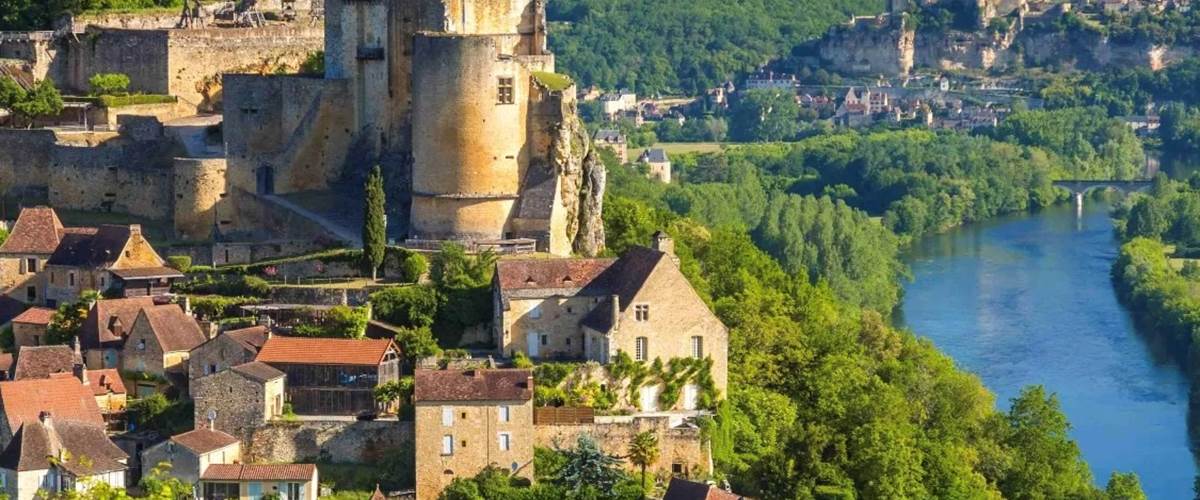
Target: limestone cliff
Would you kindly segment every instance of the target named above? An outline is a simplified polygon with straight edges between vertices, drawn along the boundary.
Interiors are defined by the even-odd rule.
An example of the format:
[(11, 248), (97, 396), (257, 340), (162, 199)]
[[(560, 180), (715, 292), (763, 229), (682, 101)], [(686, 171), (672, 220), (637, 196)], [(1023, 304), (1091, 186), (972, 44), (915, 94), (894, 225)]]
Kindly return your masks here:
[(586, 256), (595, 256), (604, 251), (604, 231), (602, 217), (603, 198), (606, 185), (606, 173), (603, 165), (599, 162), (591, 145), (588, 133), (578, 115), (573, 101), (564, 99), (562, 106), (562, 121), (558, 123), (551, 147), (550, 161), (555, 173), (561, 176), (560, 195), (566, 214), (566, 237), (571, 242), (574, 252)]

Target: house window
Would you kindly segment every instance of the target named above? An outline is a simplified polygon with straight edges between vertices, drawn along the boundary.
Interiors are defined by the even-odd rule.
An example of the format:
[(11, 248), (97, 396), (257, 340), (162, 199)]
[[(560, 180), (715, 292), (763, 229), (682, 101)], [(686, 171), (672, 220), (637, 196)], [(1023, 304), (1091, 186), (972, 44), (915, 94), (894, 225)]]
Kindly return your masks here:
[(104, 276), (100, 276), (99, 280), (99, 284), (101, 289), (104, 289), (106, 285), (106, 277)]
[(72, 270), (71, 272), (68, 272), (68, 286), (75, 286), (75, 274)]
[(503, 433), (499, 433), (498, 438), (499, 449), (502, 451), (507, 451), (511, 450), (512, 438), (510, 433), (505, 432)]
[(298, 500), (303, 498), (301, 494), (302, 490), (302, 485), (299, 483), (288, 483), (286, 487), (287, 495), (285, 500)]
[(498, 409), (499, 422), (510, 422), (511, 418), (510, 406), (499, 406)]
[(449, 406), (442, 406), (442, 426), (452, 426), (454, 421), (453, 408)]
[(50, 284), (54, 284), (55, 282), (55, 274), (52, 270), (49, 274), (49, 282)]
[(146, 344), (145, 339), (139, 339), (137, 343), (137, 349), (140, 350), (145, 350), (146, 346)]
[(650, 314), (650, 306), (647, 304), (639, 304), (635, 306), (635, 317), (636, 321), (648, 321)]
[(691, 336), (691, 347), (692, 357), (698, 359), (704, 357), (703, 346), (703, 336)]
[(454, 441), (452, 435), (444, 435), (442, 439), (442, 450), (441, 454), (444, 456), (448, 456), (453, 455)]
[(22, 260), (19, 260), (19, 274), (25, 274), (27, 273), (26, 262), (24, 259), (20, 259)]
[(40, 340), (40, 335), (34, 335), (33, 338), (33, 345), (35, 346), (39, 346), (41, 345)]
[(33, 273), (38, 272), (38, 263), (36, 258), (27, 258), (27, 264), (28, 272)]
[(510, 77), (500, 77), (498, 81), (498, 104), (512, 104), (515, 102), (514, 91), (514, 79)]
[(544, 346), (549, 344), (548, 343), (548, 335), (544, 334), (540, 334), (540, 344)]
[(684, 474), (684, 465), (681, 463), (675, 462), (677, 463), (672, 463), (672, 474), (676, 476), (680, 476)]
[(36, 287), (32, 286), (27, 286), (27, 301), (32, 302), (36, 301), (37, 295)]
[(636, 361), (646, 361), (648, 357), (648, 337), (637, 337), (635, 340), (635, 357)]

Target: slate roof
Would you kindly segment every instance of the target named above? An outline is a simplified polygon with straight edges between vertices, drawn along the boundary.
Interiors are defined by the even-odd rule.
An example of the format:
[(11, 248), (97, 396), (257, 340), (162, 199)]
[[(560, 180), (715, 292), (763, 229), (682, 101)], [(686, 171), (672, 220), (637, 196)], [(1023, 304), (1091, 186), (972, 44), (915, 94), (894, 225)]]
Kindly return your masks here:
[[(610, 293), (619, 296), (620, 307), (622, 311), (627, 309), (636, 293), (643, 287), (654, 268), (668, 255), (663, 252), (644, 247), (633, 247), (624, 254), (611, 266), (606, 271), (604, 279), (613, 285)], [(608, 331), (612, 325), (612, 301), (606, 301), (588, 313), (584, 318), (581, 324), (601, 332)]]
[(101, 225), (95, 233), (65, 233), (58, 245), (47, 261), (47, 265), (56, 265), (93, 268), (105, 268), (110, 266), (119, 258), (122, 251), (130, 239), (131, 233), (130, 227), (126, 225)]
[(523, 401), (531, 399), (533, 394), (532, 370), (523, 369), (472, 369), (470, 370), (416, 370), (414, 377), (414, 401)]
[(164, 352), (190, 351), (207, 340), (195, 319), (188, 315), (176, 304), (165, 304), (144, 308), (140, 312), (134, 323), (147, 322), (158, 341)]
[(593, 139), (607, 143), (621, 143), (625, 142), (625, 139), (618, 129), (598, 129)]
[(268, 337), (269, 329), (265, 326), (260, 325), (234, 330), (230, 330), (220, 334), (226, 336), (248, 348), (257, 351), (262, 348)]
[(664, 495), (662, 500), (739, 500), (745, 497), (721, 489), (711, 485), (689, 481), (678, 478), (672, 478)]
[(96, 396), (102, 396), (110, 393), (117, 394), (128, 394), (117, 369), (109, 368), (107, 369), (87, 370), (88, 386)]
[(7, 295), (0, 295), (0, 324), (4, 324), (9, 322), (14, 318), (24, 312), (26, 305), (20, 301)]
[(393, 342), (388, 339), (363, 339), (359, 340), (345, 339), (285, 337), (273, 336), (267, 340), (255, 360), (267, 363), (325, 365), (372, 366), (380, 364), (389, 349), (396, 349)]
[(19, 323), (39, 325), (48, 325), (55, 312), (54, 309), (39, 307), (31, 307), (11, 320), (14, 323)]
[(118, 321), (126, 335), (131, 329), (141, 309), (155, 306), (154, 298), (148, 297), (133, 297), (117, 299), (102, 299), (96, 301), (85, 320), (80, 336), (82, 347), (86, 349), (95, 349), (120, 344), (125, 338), (112, 335), (111, 330)]
[(48, 346), (22, 346), (17, 349), (13, 376), (13, 380), (38, 379), (49, 378), (52, 374), (63, 373), (72, 373), (75, 365), (83, 361), (70, 347), (63, 345), (50, 345)]
[(208, 453), (239, 442), (239, 439), (221, 431), (201, 428), (176, 435), (171, 437), (170, 440), (184, 447), (197, 455)]
[(662, 148), (652, 148), (644, 151), (641, 156), (640, 161), (655, 163), (663, 163), (669, 161), (667, 154)]
[(317, 470), (315, 464), (210, 464), (200, 476), (200, 480), (223, 481), (311, 481)]
[[(52, 415), (49, 425), (39, 420), (27, 422), (18, 430), (0, 456), (0, 467), (17, 471), (45, 470), (55, 465), (64, 469), (79, 477), (84, 477), (103, 473), (127, 470), (127, 466), (121, 462), (129, 457), (108, 438), (102, 425), (72, 421), (60, 421)], [(52, 465), (52, 458), (56, 459)]]
[(52, 254), (58, 246), (64, 228), (53, 209), (46, 207), (30, 207), (22, 209), (8, 237), (0, 247), (0, 253), (13, 254)]
[(36, 379), (0, 382), (0, 407), (11, 429), (17, 429), (24, 423), (38, 420), (39, 413), (50, 410), (56, 422), (72, 420), (92, 423), (100, 425), (104, 423), (94, 396), (91, 390), (81, 384), (77, 378), (64, 376), (44, 379)]
[(265, 363), (258, 361), (253, 361), (235, 366), (230, 368), (235, 372), (259, 382), (266, 382), (280, 378), (285, 376), (285, 373)]

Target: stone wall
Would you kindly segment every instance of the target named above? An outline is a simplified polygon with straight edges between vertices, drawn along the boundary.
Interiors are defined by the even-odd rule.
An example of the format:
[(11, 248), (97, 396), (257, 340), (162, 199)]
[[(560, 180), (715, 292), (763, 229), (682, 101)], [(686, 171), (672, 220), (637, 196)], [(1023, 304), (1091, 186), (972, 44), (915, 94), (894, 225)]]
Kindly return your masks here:
[[(259, 427), (267, 424), (269, 417), (266, 410), (277, 398), (282, 401), (284, 390), (284, 377), (264, 383), (253, 380), (234, 371), (226, 369), (217, 373), (202, 377), (191, 381), (189, 389), (194, 402), (194, 418), (196, 422), (207, 422), (210, 410), (217, 415), (212, 425), (216, 429), (242, 439), (244, 445), (250, 442), (255, 431)], [(289, 462), (294, 460), (278, 460)]]
[(369, 299), (370, 290), (362, 289), (346, 289), (303, 287), (273, 287), (269, 301), (274, 303), (324, 305), (342, 305), (361, 306), (366, 304)]
[(305, 421), (297, 422), (271, 422), (254, 430), (246, 454), (247, 463), (278, 463), (310, 462), (320, 458), (340, 463), (375, 463), (391, 450), (412, 446), (414, 431), (412, 422), (384, 421)]
[[(682, 469), (682, 474), (695, 478), (707, 477), (713, 470), (710, 444), (702, 438), (700, 429), (693, 427), (672, 427), (669, 417), (597, 417), (597, 423), (581, 425), (535, 425), (536, 446), (555, 448), (569, 448), (574, 446), (579, 436), (586, 434), (593, 438), (606, 453), (625, 456), (628, 445), (639, 432), (652, 431), (658, 438), (660, 455), (658, 460), (648, 468), (648, 472), (660, 477), (671, 477), (674, 468)], [(635, 472), (633, 465), (625, 460), (624, 466)]]

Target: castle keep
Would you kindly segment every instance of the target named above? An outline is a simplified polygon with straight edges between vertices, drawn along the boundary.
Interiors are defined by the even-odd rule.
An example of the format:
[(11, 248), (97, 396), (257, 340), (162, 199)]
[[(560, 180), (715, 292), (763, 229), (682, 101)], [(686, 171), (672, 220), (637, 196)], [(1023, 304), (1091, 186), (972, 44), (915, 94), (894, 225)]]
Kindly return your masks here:
[(389, 189), (389, 208), (412, 246), (433, 247), (448, 239), (478, 246), (536, 245), (536, 249), (558, 254), (597, 252), (602, 241), (600, 215), (604, 173), (591, 156), (589, 140), (575, 112), (573, 85), (567, 77), (554, 74), (554, 57), (547, 49), (543, 0), (331, 0), (326, 3), (326, 76), (320, 82), (300, 77), (248, 76), (226, 79), (225, 129), (231, 182), (261, 195), (333, 188), (343, 181), (348, 189), (356, 189), (363, 174), (374, 162), (383, 165)]

